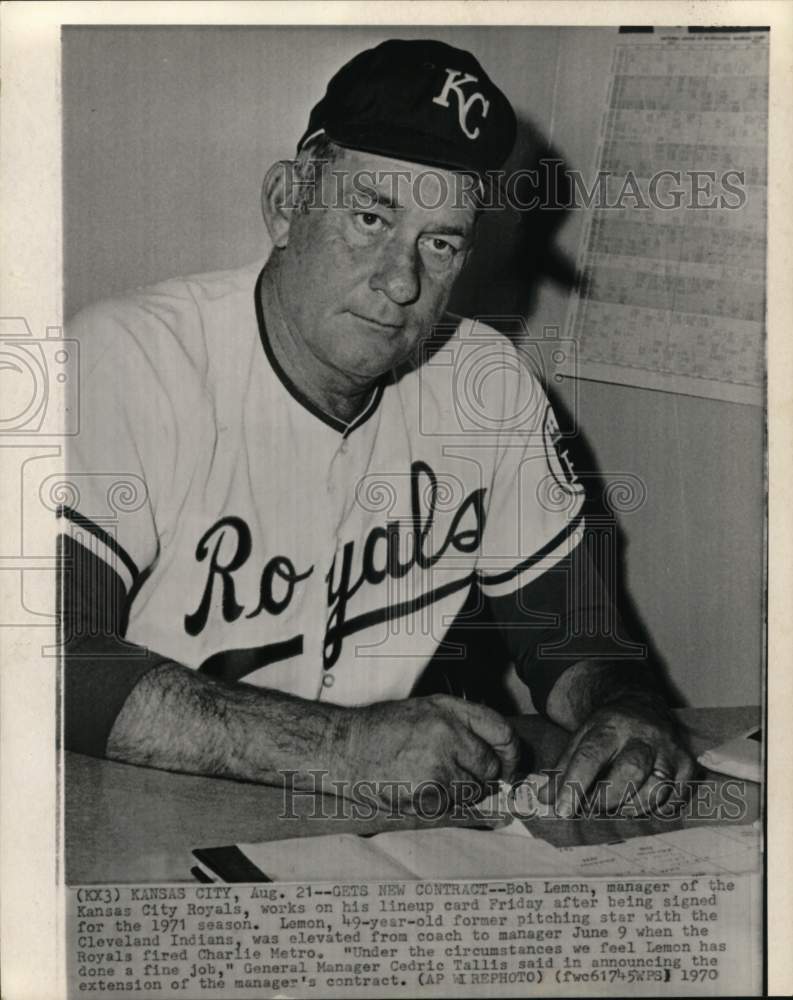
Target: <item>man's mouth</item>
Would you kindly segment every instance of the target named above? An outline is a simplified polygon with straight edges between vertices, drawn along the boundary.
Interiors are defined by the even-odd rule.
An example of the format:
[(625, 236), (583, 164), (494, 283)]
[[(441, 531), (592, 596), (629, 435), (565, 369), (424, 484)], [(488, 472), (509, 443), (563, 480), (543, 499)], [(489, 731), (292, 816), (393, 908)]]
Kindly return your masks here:
[(394, 322), (389, 322), (358, 313), (350, 310), (351, 315), (357, 319), (375, 328), (385, 332), (394, 333), (400, 331), (404, 325), (404, 321)]

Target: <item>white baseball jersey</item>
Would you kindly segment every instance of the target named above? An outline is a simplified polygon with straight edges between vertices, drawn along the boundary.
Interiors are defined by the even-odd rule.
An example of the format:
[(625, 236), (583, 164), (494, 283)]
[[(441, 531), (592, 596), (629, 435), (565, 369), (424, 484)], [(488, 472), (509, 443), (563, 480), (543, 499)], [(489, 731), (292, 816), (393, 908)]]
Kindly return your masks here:
[(583, 490), (557, 447), (558, 429), (542, 387), (508, 340), (482, 323), (450, 318), (426, 344), (422, 361), (385, 377), (349, 426), (318, 410), (288, 378), (271, 351), (257, 293), (262, 262), (251, 268), (174, 280), (83, 310), (70, 327), (81, 346), (81, 428), (68, 456), (74, 499), (63, 511), (65, 530), (121, 576), (129, 603), (126, 640), (215, 677), (244, 681), (305, 697), (352, 705), (407, 696), (475, 583), (488, 595), (514, 592), (569, 553), (582, 535)]

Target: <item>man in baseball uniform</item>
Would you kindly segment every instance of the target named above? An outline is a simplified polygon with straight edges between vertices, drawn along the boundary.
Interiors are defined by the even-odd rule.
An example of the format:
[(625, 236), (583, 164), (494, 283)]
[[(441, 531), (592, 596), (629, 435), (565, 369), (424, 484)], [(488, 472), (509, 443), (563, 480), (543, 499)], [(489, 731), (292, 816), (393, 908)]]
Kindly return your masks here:
[(448, 695), (409, 697), (465, 601), (489, 605), (538, 709), (574, 734), (563, 760), (558, 812), (574, 811), (573, 790), (607, 777), (616, 802), (629, 781), (647, 808), (662, 781), (690, 778), (691, 769), (649, 664), (626, 659), (618, 622), (586, 550), (582, 491), (542, 387), (511, 343), (490, 327), (446, 313), (446, 304), (471, 248), (489, 172), (500, 169), (513, 147), (516, 124), (511, 105), (472, 55), (435, 41), (394, 41), (360, 54), (338, 72), (312, 112), (295, 161), (274, 165), (264, 182), (263, 212), (272, 247), (267, 259), (245, 269), (175, 279), (84, 310), (71, 324), (82, 356), (81, 429), (70, 454), (72, 496), (61, 509), (65, 662), (65, 746), (73, 750), (176, 771), (276, 783), (287, 770), (308, 788), (320, 768), (335, 782), (381, 779), (406, 790), (431, 780), (453, 791), (455, 783), (514, 777), (520, 750), (510, 723), (490, 708)]

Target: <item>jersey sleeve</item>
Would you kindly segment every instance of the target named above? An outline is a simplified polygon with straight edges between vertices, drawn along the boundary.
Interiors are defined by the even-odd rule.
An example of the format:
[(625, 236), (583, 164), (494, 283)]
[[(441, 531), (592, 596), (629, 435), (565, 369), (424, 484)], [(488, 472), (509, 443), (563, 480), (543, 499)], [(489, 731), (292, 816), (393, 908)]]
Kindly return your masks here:
[(606, 661), (624, 680), (647, 690), (664, 691), (663, 677), (657, 665), (649, 658), (647, 646), (634, 638), (619, 612), (617, 597), (611, 590), (598, 566), (603, 558), (596, 541), (587, 533), (584, 540), (540, 578), (531, 581), (520, 590), (503, 596), (489, 598), (492, 612), (499, 625), (518, 675), (529, 688), (535, 708), (545, 715), (549, 695), (561, 675), (571, 666), (584, 660)]
[(585, 490), (572, 462), (568, 441), (562, 433), (545, 390), (516, 350), (506, 349), (503, 360), (503, 405), (499, 422), (500, 429), (477, 576), (520, 676), (530, 689), (535, 707), (544, 714), (549, 694), (564, 670), (585, 658), (609, 662), (627, 678), (647, 689), (661, 690), (664, 684), (656, 666), (648, 658), (646, 645), (634, 640), (625, 626), (602, 572), (613, 582), (612, 567), (603, 567), (584, 523)]
[(513, 593), (540, 576), (568, 555), (583, 537), (584, 489), (577, 477), (553, 410), (542, 387), (517, 350), (508, 345), (502, 360), (503, 370), (502, 408), (498, 420), (499, 430), (489, 494), (485, 526), (477, 569), (477, 583), (488, 597), (497, 597)]
[(175, 440), (172, 404), (156, 363), (157, 353), (154, 338), (159, 334), (140, 310), (109, 302), (84, 311), (70, 324), (69, 335), (79, 343), (80, 367), (78, 433), (67, 445), (65, 482), (58, 511), (61, 626), (64, 650), (64, 740), (65, 748), (102, 756), (111, 727), (129, 693), (143, 674), (164, 658), (123, 641), (128, 607), (132, 596), (157, 558), (159, 547), (158, 511), (169, 489), (168, 470), (174, 467)]
[(69, 335), (79, 343), (80, 367), (78, 434), (67, 444), (67, 483), (59, 513), (64, 520), (64, 528), (83, 544), (90, 543), (94, 552), (119, 574), (128, 590), (135, 586), (141, 573), (154, 562), (158, 551), (157, 507), (161, 504), (174, 458), (174, 409), (157, 363), (156, 328), (147, 323), (142, 311), (110, 303), (85, 310), (70, 324)]

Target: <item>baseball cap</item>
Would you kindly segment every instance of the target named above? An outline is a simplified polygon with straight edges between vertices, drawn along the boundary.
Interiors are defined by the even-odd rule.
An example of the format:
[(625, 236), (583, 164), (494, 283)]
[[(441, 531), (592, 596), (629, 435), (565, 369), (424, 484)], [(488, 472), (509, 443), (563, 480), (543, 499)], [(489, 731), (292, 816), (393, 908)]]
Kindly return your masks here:
[(471, 53), (439, 41), (391, 39), (356, 55), (331, 78), (324, 97), (313, 107), (306, 130), (298, 143), (298, 151), (322, 132), (337, 145), (402, 160), (480, 175), (502, 167), (515, 142), (516, 118), (510, 103)]

